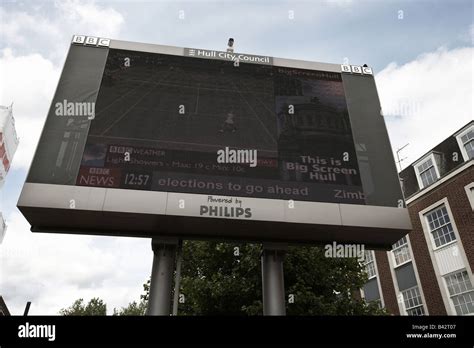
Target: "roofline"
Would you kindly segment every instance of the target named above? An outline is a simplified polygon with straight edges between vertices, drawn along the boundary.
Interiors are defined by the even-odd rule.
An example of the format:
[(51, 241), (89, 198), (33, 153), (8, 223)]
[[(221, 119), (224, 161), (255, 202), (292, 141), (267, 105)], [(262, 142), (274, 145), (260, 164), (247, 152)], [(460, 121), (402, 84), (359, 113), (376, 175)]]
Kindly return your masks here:
[(409, 164), (406, 168), (399, 172), (400, 173), (401, 173), (406, 170), (413, 166), (418, 162), (428, 155), (432, 153), (436, 147), (451, 137), (455, 137), (471, 125), (474, 125), (474, 120), (470, 121), (455, 132), (453, 133), (449, 136), (445, 138), (435, 146), (418, 158)]
[(405, 199), (406, 205), (407, 205), (415, 201), (442, 184), (452, 178), (464, 171), (474, 166), (474, 159), (471, 159), (460, 166), (454, 169), (446, 175), (442, 177), (437, 181), (433, 183), (425, 188), (416, 192), (409, 197)]
[(474, 120), (472, 120), (466, 124), (453, 134), (453, 136), (456, 136), (463, 132), (463, 131), (469, 127), (469, 126), (474, 125)]

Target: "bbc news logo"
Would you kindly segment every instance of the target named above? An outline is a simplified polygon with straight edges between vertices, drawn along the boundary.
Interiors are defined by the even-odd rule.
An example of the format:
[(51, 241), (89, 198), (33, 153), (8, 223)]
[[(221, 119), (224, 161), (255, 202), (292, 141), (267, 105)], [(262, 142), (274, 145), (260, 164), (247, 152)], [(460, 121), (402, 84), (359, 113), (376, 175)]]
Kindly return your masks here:
[(359, 66), (342, 64), (341, 67), (341, 72), (348, 73), (358, 74), (367, 75), (373, 75), (373, 72), (372, 68), (364, 66)]
[(72, 41), (73, 44), (84, 45), (88, 46), (101, 47), (109, 47), (110, 45), (110, 39), (94, 37), (79, 35), (74, 35)]

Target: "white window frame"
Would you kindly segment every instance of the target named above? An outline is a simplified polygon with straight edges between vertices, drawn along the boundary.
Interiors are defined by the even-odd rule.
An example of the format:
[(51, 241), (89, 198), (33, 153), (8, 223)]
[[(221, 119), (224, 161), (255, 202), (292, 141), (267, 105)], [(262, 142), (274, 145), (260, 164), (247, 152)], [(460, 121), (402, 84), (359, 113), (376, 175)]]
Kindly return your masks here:
[[(365, 269), (368, 276), (368, 280), (370, 280), (376, 277), (377, 277), (377, 270), (375, 262), (375, 254), (373, 250), (366, 250), (366, 253), (369, 253), (371, 256), (371, 260), (367, 262), (366, 258), (364, 258), (363, 265)], [(374, 269), (374, 273), (371, 277), (367, 271), (367, 265), (369, 264), (373, 264)]]
[(474, 124), (469, 126), (468, 127), (460, 132), (461, 133), (456, 134), (456, 139), (462, 155), (465, 162), (469, 160), (467, 152), (463, 143), (462, 142), (461, 137), (467, 134), (469, 131), (474, 130)]
[[(445, 274), (442, 278), (443, 285), (444, 285), (447, 296), (451, 310), (454, 315), (458, 315), (460, 314), (457, 314), (453, 299), (451, 299), (455, 296), (461, 295), (470, 292), (474, 291), (474, 288), (470, 290), (458, 293), (459, 294), (452, 295), (450, 294), (447, 283), (446, 278), (455, 274), (465, 272), (467, 273), (468, 280), (471, 282), (471, 286), (474, 286), (472, 279), (469, 274), (469, 270), (467, 268), (464, 268), (457, 270), (448, 274)], [(462, 314), (460, 315), (466, 316), (474, 316), (474, 312), (467, 314)]]
[(420, 190), (408, 198), (406, 198), (406, 204), (409, 205), (427, 194), (431, 191), (455, 177), (469, 168), (474, 167), (474, 161), (468, 161), (461, 165), (457, 168), (442, 177), (436, 182), (431, 185), (424, 190)]
[(465, 186), (465, 190), (469, 201), (472, 209), (474, 212), (474, 192), (471, 190), (474, 190), (474, 182)]
[[(387, 251), (387, 258), (389, 263), (393, 286), (397, 295), (397, 303), (400, 315), (407, 315), (404, 305), (402, 292), (399, 288), (398, 284), (397, 277), (395, 270), (398, 266), (395, 265), (395, 260), (388, 254), (391, 254), (391, 251)], [(429, 315), (429, 312), (425, 298), (424, 292), (419, 275), (418, 270), (414, 256), (410, 238), (409, 234), (407, 233), (406, 238), (409, 248), (412, 257), (410, 261), (412, 263), (415, 274), (416, 282), (422, 299), (425, 316)]]
[[(426, 316), (425, 306), (423, 301), (424, 299), (418, 285), (416, 285), (412, 287), (404, 290), (400, 292), (402, 296), (403, 302), (403, 306), (405, 313), (405, 315), (408, 315), (408, 311), (415, 308), (421, 307), (423, 310), (423, 315)], [(405, 302), (406, 300), (404, 294), (405, 293), (414, 289), (417, 288), (419, 297), (420, 299), (420, 304), (417, 305), (413, 307), (406, 307)]]
[[(440, 201), (437, 205), (430, 209), (426, 211), (422, 214), (422, 218), (431, 242), (432, 250), (435, 251), (446, 247), (457, 242), (459, 240), (459, 236), (449, 205), (444, 201)], [(443, 206), (444, 206), (447, 212), (453, 232), (456, 238), (448, 243), (438, 246), (437, 247), (427, 218), (427, 216), (429, 213)]]
[[(420, 190), (421, 190), (433, 184), (438, 180), (439, 180), (441, 176), (439, 171), (438, 164), (435, 157), (435, 153), (431, 151), (431, 153), (427, 155), (413, 164), (417, 180)], [(418, 167), (426, 162), (431, 159), (437, 176), (437, 179), (432, 183), (426, 186), (423, 185)]]
[[(366, 248), (365, 252), (369, 252), (371, 255), (372, 261), (368, 263), (373, 263), (374, 267), (375, 273), (372, 277), (368, 278), (368, 280), (376, 279), (379, 295), (380, 305), (381, 303), (382, 308), (385, 308), (385, 303), (384, 296), (381, 285), (380, 277), (379, 275), (377, 262), (376, 255), (374, 250), (367, 250)], [(365, 294), (363, 289), (364, 288), (360, 289), (361, 293), (361, 298), (365, 301), (367, 302), (365, 298)], [(363, 267), (364, 265), (364, 270), (366, 270), (366, 266), (365, 257), (364, 255), (364, 259), (361, 263)]]
[[(448, 214), (452, 220), (453, 229), (455, 233), (457, 240), (456, 242), (464, 264), (473, 285), (474, 283), (474, 276), (472, 276), (472, 271), (464, 249), (463, 242), (459, 234), (456, 222), (453, 217), (449, 202), (446, 196), (431, 205), (418, 212), (430, 256), (434, 269), (439, 289), (440, 289), (444, 304), (448, 315), (456, 315), (454, 308), (447, 289), (446, 283), (443, 277), (448, 274), (441, 275), (438, 264), (436, 260), (435, 253), (437, 249), (429, 248), (430, 240), (433, 247), (434, 244), (431, 240), (429, 227), (425, 218), (424, 215), (430, 211), (443, 204), (446, 206)], [(444, 245), (448, 247), (448, 244)]]
[[(394, 244), (392, 245), (392, 249), (390, 252), (393, 262), (394, 268), (397, 268), (408, 263), (412, 261), (412, 255), (409, 244), (408, 239), (408, 235), (402, 237), (399, 241), (404, 238), (405, 238), (405, 243), (394, 248), (393, 245), (397, 244), (399, 242), (398, 241)], [(401, 263), (397, 264), (397, 263), (394, 251), (398, 250), (399, 249), (405, 248), (406, 247), (407, 248), (409, 256), (409, 259), (404, 261)]]

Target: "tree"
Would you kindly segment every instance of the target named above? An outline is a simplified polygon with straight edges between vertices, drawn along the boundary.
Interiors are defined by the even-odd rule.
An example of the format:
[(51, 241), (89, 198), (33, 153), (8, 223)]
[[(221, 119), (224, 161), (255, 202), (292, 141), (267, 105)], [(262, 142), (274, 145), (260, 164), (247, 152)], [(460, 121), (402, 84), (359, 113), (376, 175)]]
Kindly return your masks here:
[[(179, 315), (261, 315), (263, 311), (260, 256), (262, 246), (255, 244), (240, 244), (194, 241), (184, 241), (183, 249), (182, 275), (180, 293)], [(386, 314), (385, 310), (379, 308), (375, 303), (368, 304), (351, 296), (367, 282), (367, 276), (356, 258), (328, 258), (321, 247), (298, 246), (289, 248), (284, 260), (286, 307), (288, 315), (377, 315)], [(76, 300), (72, 306), (59, 312), (63, 315), (106, 315), (106, 306), (102, 300), (94, 298), (85, 306), (82, 299)], [(150, 280), (143, 285), (144, 291), (139, 302), (131, 302), (128, 306), (113, 310), (114, 315), (145, 315), (148, 300)]]
[(142, 300), (141, 301), (137, 303), (136, 301), (131, 302), (127, 307), (122, 307), (122, 308), (118, 310), (115, 307), (114, 310), (113, 315), (118, 316), (140, 316), (145, 315), (147, 306), (147, 302)]
[[(102, 299), (98, 298), (94, 298), (90, 300), (88, 304), (84, 304), (84, 300), (80, 298), (73, 303), (70, 307), (60, 310), (59, 314), (66, 316), (91, 316), (95, 315), (100, 316), (106, 316), (106, 305)], [(138, 302), (134, 301), (128, 304), (128, 306), (120, 308), (121, 309), (114, 308), (113, 315), (120, 316), (134, 316), (145, 315), (146, 308), (147, 302), (142, 300)]]
[(81, 297), (73, 303), (70, 307), (61, 309), (59, 313), (60, 315), (69, 316), (106, 316), (106, 304), (99, 298), (92, 298), (86, 305)]
[[(260, 260), (261, 246), (256, 244), (239, 244), (193, 241), (184, 241), (183, 248), (182, 277), (180, 291), (181, 299), (185, 302), (179, 304), (179, 315), (261, 315), (263, 310), (261, 296), (261, 269)], [(284, 261), (286, 304), (288, 315), (360, 315), (387, 314), (384, 310), (379, 310), (376, 304), (367, 304), (363, 301), (356, 299), (351, 295), (365, 284), (367, 277), (362, 267), (355, 258), (326, 258), (322, 248), (316, 247), (299, 246), (289, 248)], [(145, 294), (141, 296), (143, 301), (148, 301), (149, 280), (144, 286)]]

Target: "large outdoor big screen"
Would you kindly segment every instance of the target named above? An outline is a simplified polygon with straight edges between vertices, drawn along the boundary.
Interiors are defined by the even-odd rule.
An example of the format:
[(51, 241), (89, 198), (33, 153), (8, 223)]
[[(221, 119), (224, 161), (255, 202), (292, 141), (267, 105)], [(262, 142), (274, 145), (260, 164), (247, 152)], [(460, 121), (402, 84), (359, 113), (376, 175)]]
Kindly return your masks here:
[(261, 242), (356, 242), (387, 249), (411, 229), (372, 72), (368, 67), (311, 62), (230, 52), (145, 44), (105, 39), (74, 36), (18, 205), (35, 231), (43, 232), (210, 239), (249, 240)]

